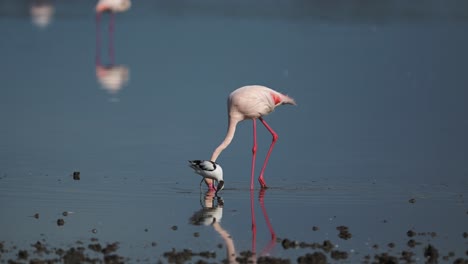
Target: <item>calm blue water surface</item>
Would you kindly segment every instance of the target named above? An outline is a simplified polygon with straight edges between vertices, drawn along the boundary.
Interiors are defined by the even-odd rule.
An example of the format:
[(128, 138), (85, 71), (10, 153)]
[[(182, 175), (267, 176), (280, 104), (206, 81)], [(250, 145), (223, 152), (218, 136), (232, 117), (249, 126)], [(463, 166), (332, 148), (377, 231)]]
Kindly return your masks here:
[[(427, 1), (424, 5), (399, 1), (382, 1), (377, 4), (359, 2), (289, 1), (134, 1), (130, 10), (115, 15), (105, 14), (97, 21), (93, 1), (51, 1), (51, 20), (38, 22), (31, 17), (34, 1), (0, 1), (0, 238), (7, 252), (0, 256), (0, 263), (15, 258), (18, 249), (28, 249), (31, 258), (50, 258), (33, 253), (32, 243), (43, 240), (50, 248), (85, 246), (95, 237), (102, 244), (119, 242), (118, 254), (128, 258), (127, 262), (167, 262), (163, 252), (188, 248), (196, 252), (209, 250), (217, 253), (217, 257), (206, 261), (221, 262), (234, 245), (234, 254), (255, 249), (257, 254), (290, 259), (294, 263), (297, 257), (307, 253), (324, 252), (330, 262), (361, 262), (383, 252), (399, 257), (402, 251), (413, 251), (415, 262), (424, 262), (424, 248), (431, 244), (439, 250), (439, 261), (452, 263), (457, 257), (467, 259), (468, 240), (462, 236), (468, 229), (468, 138), (468, 49), (468, 5), (461, 1)], [(219, 194), (223, 201), (205, 212), (214, 213), (217, 220), (195, 225), (192, 216), (202, 215), (204, 200), (198, 186), (200, 179), (187, 165), (187, 159), (208, 159), (226, 133), (226, 98), (233, 89), (249, 84), (261, 84), (292, 96), (298, 102), (298, 107), (282, 106), (265, 118), (279, 136), (265, 175), (269, 190), (249, 192), (252, 133), (251, 120), (240, 124), (233, 142), (218, 159), (225, 172), (226, 188)], [(350, 254), (346, 260), (336, 260), (320, 249), (284, 249), (280, 241), (285, 238), (307, 243), (331, 241), (336, 249)], [(271, 140), (269, 131), (258, 125), (258, 172)], [(339, 237), (336, 227), (346, 225), (353, 237), (345, 240)], [(252, 240), (252, 200), (257, 229), (256, 240)], [(270, 244), (272, 237), (269, 222), (279, 242)], [(411, 238), (420, 243), (411, 249), (407, 244)], [(71, 175), (78, 170), (82, 179), (74, 181)], [(65, 226), (56, 226), (59, 217), (65, 219)], [(419, 234), (408, 238), (408, 229)], [(223, 231), (230, 235), (226, 241)]]

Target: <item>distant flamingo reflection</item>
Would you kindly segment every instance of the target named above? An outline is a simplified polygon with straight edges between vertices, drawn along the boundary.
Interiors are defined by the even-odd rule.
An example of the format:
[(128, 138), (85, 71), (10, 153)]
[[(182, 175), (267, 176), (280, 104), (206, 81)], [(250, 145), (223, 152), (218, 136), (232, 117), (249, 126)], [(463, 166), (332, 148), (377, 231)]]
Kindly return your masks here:
[[(129, 79), (129, 70), (127, 66), (115, 64), (114, 36), (115, 20), (115, 12), (122, 12), (128, 10), (130, 7), (130, 1), (104, 0), (100, 0), (96, 7), (96, 57), (95, 61), (96, 71), (96, 76), (103, 89), (107, 90), (110, 94), (114, 95), (123, 88), (123, 86), (127, 84)], [(108, 55), (109, 63), (105, 66), (101, 60), (102, 55), (101, 52), (102, 40), (100, 32), (101, 32), (101, 17), (104, 12), (110, 13), (110, 18), (108, 30), (109, 34), (108, 39)]]
[[(233, 238), (221, 225), (221, 220), (223, 216), (224, 202), (222, 198), (216, 195), (215, 190), (208, 190), (200, 201), (202, 209), (194, 213), (190, 219), (190, 222), (195, 225), (211, 225), (216, 232), (220, 235), (224, 242), (226, 249), (227, 262), (230, 263), (246, 262), (242, 258), (237, 255)], [(263, 248), (259, 255), (262, 256), (270, 254), (276, 243), (276, 234), (269, 219), (265, 206), (264, 199), (266, 190), (262, 189), (259, 193), (259, 203), (268, 228), (271, 236), (270, 242)], [(251, 248), (252, 254), (246, 255), (248, 263), (257, 263), (256, 237), (257, 233), (255, 214), (254, 190), (250, 190), (251, 214), (252, 247)]]
[(30, 8), (30, 12), (32, 23), (39, 28), (43, 29), (50, 25), (55, 9), (53, 3), (49, 0), (33, 0), (31, 3)]

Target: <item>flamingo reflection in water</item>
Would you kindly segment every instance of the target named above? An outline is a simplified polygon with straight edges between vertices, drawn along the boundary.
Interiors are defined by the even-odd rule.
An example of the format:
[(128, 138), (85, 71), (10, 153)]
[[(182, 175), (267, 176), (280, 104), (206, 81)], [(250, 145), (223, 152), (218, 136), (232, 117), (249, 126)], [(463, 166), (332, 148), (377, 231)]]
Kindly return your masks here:
[[(194, 213), (190, 219), (190, 223), (196, 225), (211, 225), (216, 232), (220, 235), (224, 242), (226, 248), (227, 260), (228, 263), (239, 263), (239, 259), (237, 255), (233, 238), (221, 225), (221, 220), (223, 216), (224, 202), (222, 198), (218, 196), (214, 189), (210, 189), (205, 193), (204, 197), (201, 197), (200, 201), (202, 209)], [(267, 255), (272, 251), (276, 243), (276, 236), (268, 216), (264, 203), (265, 189), (261, 189), (259, 193), (259, 200), (261, 209), (271, 235), (271, 239), (265, 248), (261, 251), (260, 256)], [(254, 190), (250, 190), (252, 230), (252, 254), (248, 256), (248, 263), (257, 263), (256, 244), (256, 225), (254, 205)]]
[[(96, 69), (96, 76), (103, 89), (107, 90), (110, 94), (114, 95), (123, 88), (123, 86), (127, 84), (129, 79), (129, 70), (127, 66), (115, 64), (114, 47), (114, 38), (113, 38), (115, 23), (115, 13), (127, 11), (131, 7), (131, 2), (128, 0), (100, 0), (96, 6), (96, 59), (95, 63)], [(103, 65), (101, 61), (101, 50), (102, 42), (100, 32), (101, 17), (103, 13), (110, 13), (108, 49), (109, 65)], [(112, 99), (112, 101), (119, 101), (116, 99)]]
[(30, 6), (30, 12), (32, 23), (39, 28), (43, 29), (50, 25), (50, 22), (51, 24), (55, 9), (53, 3), (49, 0), (33, 0)]

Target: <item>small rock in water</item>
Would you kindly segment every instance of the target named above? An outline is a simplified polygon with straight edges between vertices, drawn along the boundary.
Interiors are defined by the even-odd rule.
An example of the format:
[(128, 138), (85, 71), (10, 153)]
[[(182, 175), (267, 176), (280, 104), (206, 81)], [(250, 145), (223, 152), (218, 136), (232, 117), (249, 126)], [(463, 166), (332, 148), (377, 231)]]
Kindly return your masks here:
[(415, 198), (411, 198), (410, 200), (409, 198), (409, 203), (415, 203), (416, 201), (416, 199)]
[(33, 216), (34, 218), (39, 219), (39, 213), (35, 213)]
[(18, 258), (24, 260), (28, 259), (28, 252), (25, 250), (19, 250), (18, 254)]
[(57, 225), (59, 226), (63, 226), (65, 222), (64, 220), (60, 218), (60, 219), (57, 220)]
[(437, 260), (439, 256), (438, 250), (430, 244), (424, 249), (424, 256), (426, 259), (428, 263), (437, 263)]
[(335, 228), (339, 231), (339, 237), (346, 240), (351, 238), (353, 234), (349, 233), (349, 228), (346, 226), (339, 226)]
[(411, 230), (409, 230), (408, 232), (407, 230), (407, 235), (408, 237), (412, 237), (416, 235), (416, 232), (415, 232)]
[(75, 171), (74, 173), (73, 171), (73, 179), (76, 180), (80, 180), (80, 172), (79, 171)]
[(175, 231), (176, 230), (179, 228), (175, 225), (170, 228)]

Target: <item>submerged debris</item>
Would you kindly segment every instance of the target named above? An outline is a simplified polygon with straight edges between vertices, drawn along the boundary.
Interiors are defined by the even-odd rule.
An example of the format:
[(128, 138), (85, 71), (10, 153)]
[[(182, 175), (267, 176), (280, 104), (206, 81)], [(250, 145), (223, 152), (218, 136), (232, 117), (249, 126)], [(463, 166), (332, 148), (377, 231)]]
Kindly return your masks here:
[(311, 263), (318, 264), (328, 264), (326, 255), (320, 252), (315, 252), (313, 253), (307, 253), (306, 255), (298, 257), (297, 262), (297, 263), (302, 264), (307, 264)]
[(346, 240), (351, 238), (352, 236), (350, 232), (349, 234), (349, 228), (346, 226), (339, 226), (335, 228), (339, 231), (339, 237)]
[(64, 219), (61, 219), (61, 218), (57, 220), (57, 225), (59, 226), (63, 226), (65, 223)]
[(74, 173), (73, 171), (73, 180), (80, 180), (80, 172), (79, 171), (75, 171)]
[(163, 253), (163, 256), (167, 259), (169, 263), (183, 263), (187, 261), (189, 261), (195, 256), (199, 256), (205, 258), (216, 258), (216, 253), (214, 252), (203, 251), (198, 253), (195, 253), (188, 249), (183, 249), (182, 251), (178, 252), (173, 247), (172, 251), (170, 251)]
[(428, 264), (429, 263), (436, 263), (438, 262), (439, 254), (437, 249), (430, 244), (424, 249), (424, 256), (426, 259)]

